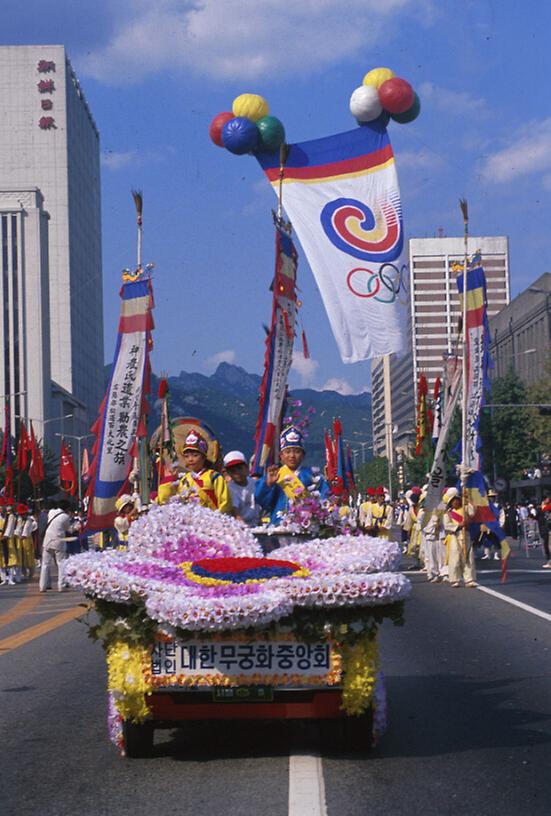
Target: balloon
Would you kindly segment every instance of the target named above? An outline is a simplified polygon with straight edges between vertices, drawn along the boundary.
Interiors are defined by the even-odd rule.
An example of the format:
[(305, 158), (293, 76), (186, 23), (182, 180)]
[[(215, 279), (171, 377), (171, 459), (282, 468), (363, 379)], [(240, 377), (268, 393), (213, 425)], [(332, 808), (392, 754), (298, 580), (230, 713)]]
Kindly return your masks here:
[(230, 152), (240, 155), (254, 151), (257, 147), (259, 142), (259, 132), (256, 124), (246, 117), (235, 117), (226, 122), (222, 129), (222, 140), (224, 145)]
[(209, 128), (209, 134), (212, 141), (217, 145), (221, 147), (225, 147), (222, 140), (222, 128), (230, 119), (234, 118), (233, 112), (222, 112), (213, 118)]
[(382, 113), (382, 107), (377, 89), (372, 86), (366, 86), (362, 85), (352, 93), (349, 104), (352, 115), (356, 118), (358, 122), (368, 122), (377, 118)]
[(364, 76), (363, 85), (368, 86), (373, 86), (378, 90), (385, 81), (396, 76), (395, 72), (388, 68), (384, 67), (380, 67), (371, 70)]
[(412, 105), (408, 110), (403, 113), (399, 114), (392, 114), (391, 117), (393, 120), (399, 123), (408, 123), (414, 121), (420, 113), (420, 101), (418, 95), (414, 92), (414, 101)]
[(411, 86), (406, 80), (396, 77), (384, 81), (379, 90), (379, 96), (383, 107), (389, 114), (401, 114), (408, 110), (412, 105), (414, 101), (414, 92)]
[(285, 140), (285, 132), (284, 127), (280, 120), (273, 116), (265, 116), (257, 121), (256, 125), (259, 131), (260, 137), (259, 146), (259, 150), (268, 152), (272, 152), (278, 149)]
[(232, 108), (234, 116), (239, 117), (245, 117), (255, 122), (269, 114), (269, 107), (267, 102), (261, 95), (246, 93), (235, 98), (233, 102)]

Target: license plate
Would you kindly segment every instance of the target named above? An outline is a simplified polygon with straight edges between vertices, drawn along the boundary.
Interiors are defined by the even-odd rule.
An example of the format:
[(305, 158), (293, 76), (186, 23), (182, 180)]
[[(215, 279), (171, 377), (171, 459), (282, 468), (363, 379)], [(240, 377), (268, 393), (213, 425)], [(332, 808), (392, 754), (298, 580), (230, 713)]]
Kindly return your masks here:
[(273, 692), (273, 688), (269, 686), (238, 686), (236, 687), (215, 687), (212, 691), (212, 698), (214, 702), (232, 702), (230, 703), (243, 702), (247, 703), (256, 702), (272, 702), (274, 697)]

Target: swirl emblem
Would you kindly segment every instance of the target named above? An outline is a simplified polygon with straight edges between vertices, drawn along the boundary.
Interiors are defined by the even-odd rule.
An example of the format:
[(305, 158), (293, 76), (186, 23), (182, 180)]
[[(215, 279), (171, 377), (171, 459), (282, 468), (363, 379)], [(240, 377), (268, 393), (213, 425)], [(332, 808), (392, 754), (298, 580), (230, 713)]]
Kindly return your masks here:
[(395, 200), (387, 199), (380, 203), (373, 209), (363, 202), (354, 199), (340, 198), (326, 204), (320, 216), (322, 226), (329, 240), (340, 250), (361, 260), (378, 262), (393, 261), (399, 257), (403, 246), (403, 236), (400, 201), (397, 195)]

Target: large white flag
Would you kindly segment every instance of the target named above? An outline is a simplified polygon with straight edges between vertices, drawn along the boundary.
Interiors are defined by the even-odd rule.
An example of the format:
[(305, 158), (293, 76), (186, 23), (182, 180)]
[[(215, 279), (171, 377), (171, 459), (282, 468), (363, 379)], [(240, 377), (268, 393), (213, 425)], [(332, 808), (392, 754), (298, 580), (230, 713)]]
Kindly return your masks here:
[[(290, 146), (283, 177), (283, 204), (303, 247), (318, 285), (342, 359), (346, 364), (405, 350), (406, 341), (408, 288), (408, 277), (400, 197), (393, 154), (386, 129), (382, 124), (371, 123), (348, 132)], [(279, 154), (261, 154), (257, 158), (277, 193), (280, 173)]]

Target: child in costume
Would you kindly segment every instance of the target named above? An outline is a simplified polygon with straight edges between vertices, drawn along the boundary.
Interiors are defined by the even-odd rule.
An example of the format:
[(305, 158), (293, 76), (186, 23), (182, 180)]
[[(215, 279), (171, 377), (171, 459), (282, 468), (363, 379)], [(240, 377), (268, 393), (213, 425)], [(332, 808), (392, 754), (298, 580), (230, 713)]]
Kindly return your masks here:
[(321, 475), (315, 477), (311, 468), (302, 465), (305, 455), (305, 451), (302, 433), (294, 426), (289, 426), (280, 435), (280, 457), (281, 465), (273, 465), (268, 468), (264, 477), (259, 480), (256, 487), (256, 500), (263, 510), (269, 513), (271, 525), (279, 525), (283, 516), (289, 511), (289, 501), (299, 498), (303, 495), (308, 495), (309, 488), (314, 488), (319, 491), (321, 498), (327, 498), (330, 494), (330, 489), (328, 483)]
[(191, 429), (186, 437), (182, 453), (182, 462), (187, 471), (179, 481), (159, 484), (158, 499), (159, 503), (164, 504), (171, 496), (193, 494), (197, 496), (201, 506), (224, 513), (231, 514), (233, 509), (230, 493), (226, 481), (222, 475), (211, 467), (207, 459), (208, 449), (208, 443), (196, 430)]
[(117, 515), (114, 520), (114, 526), (118, 536), (119, 544), (125, 546), (128, 542), (128, 537), (130, 525), (137, 517), (138, 513), (133, 498), (128, 494), (122, 494), (116, 501), (115, 507), (117, 511)]

